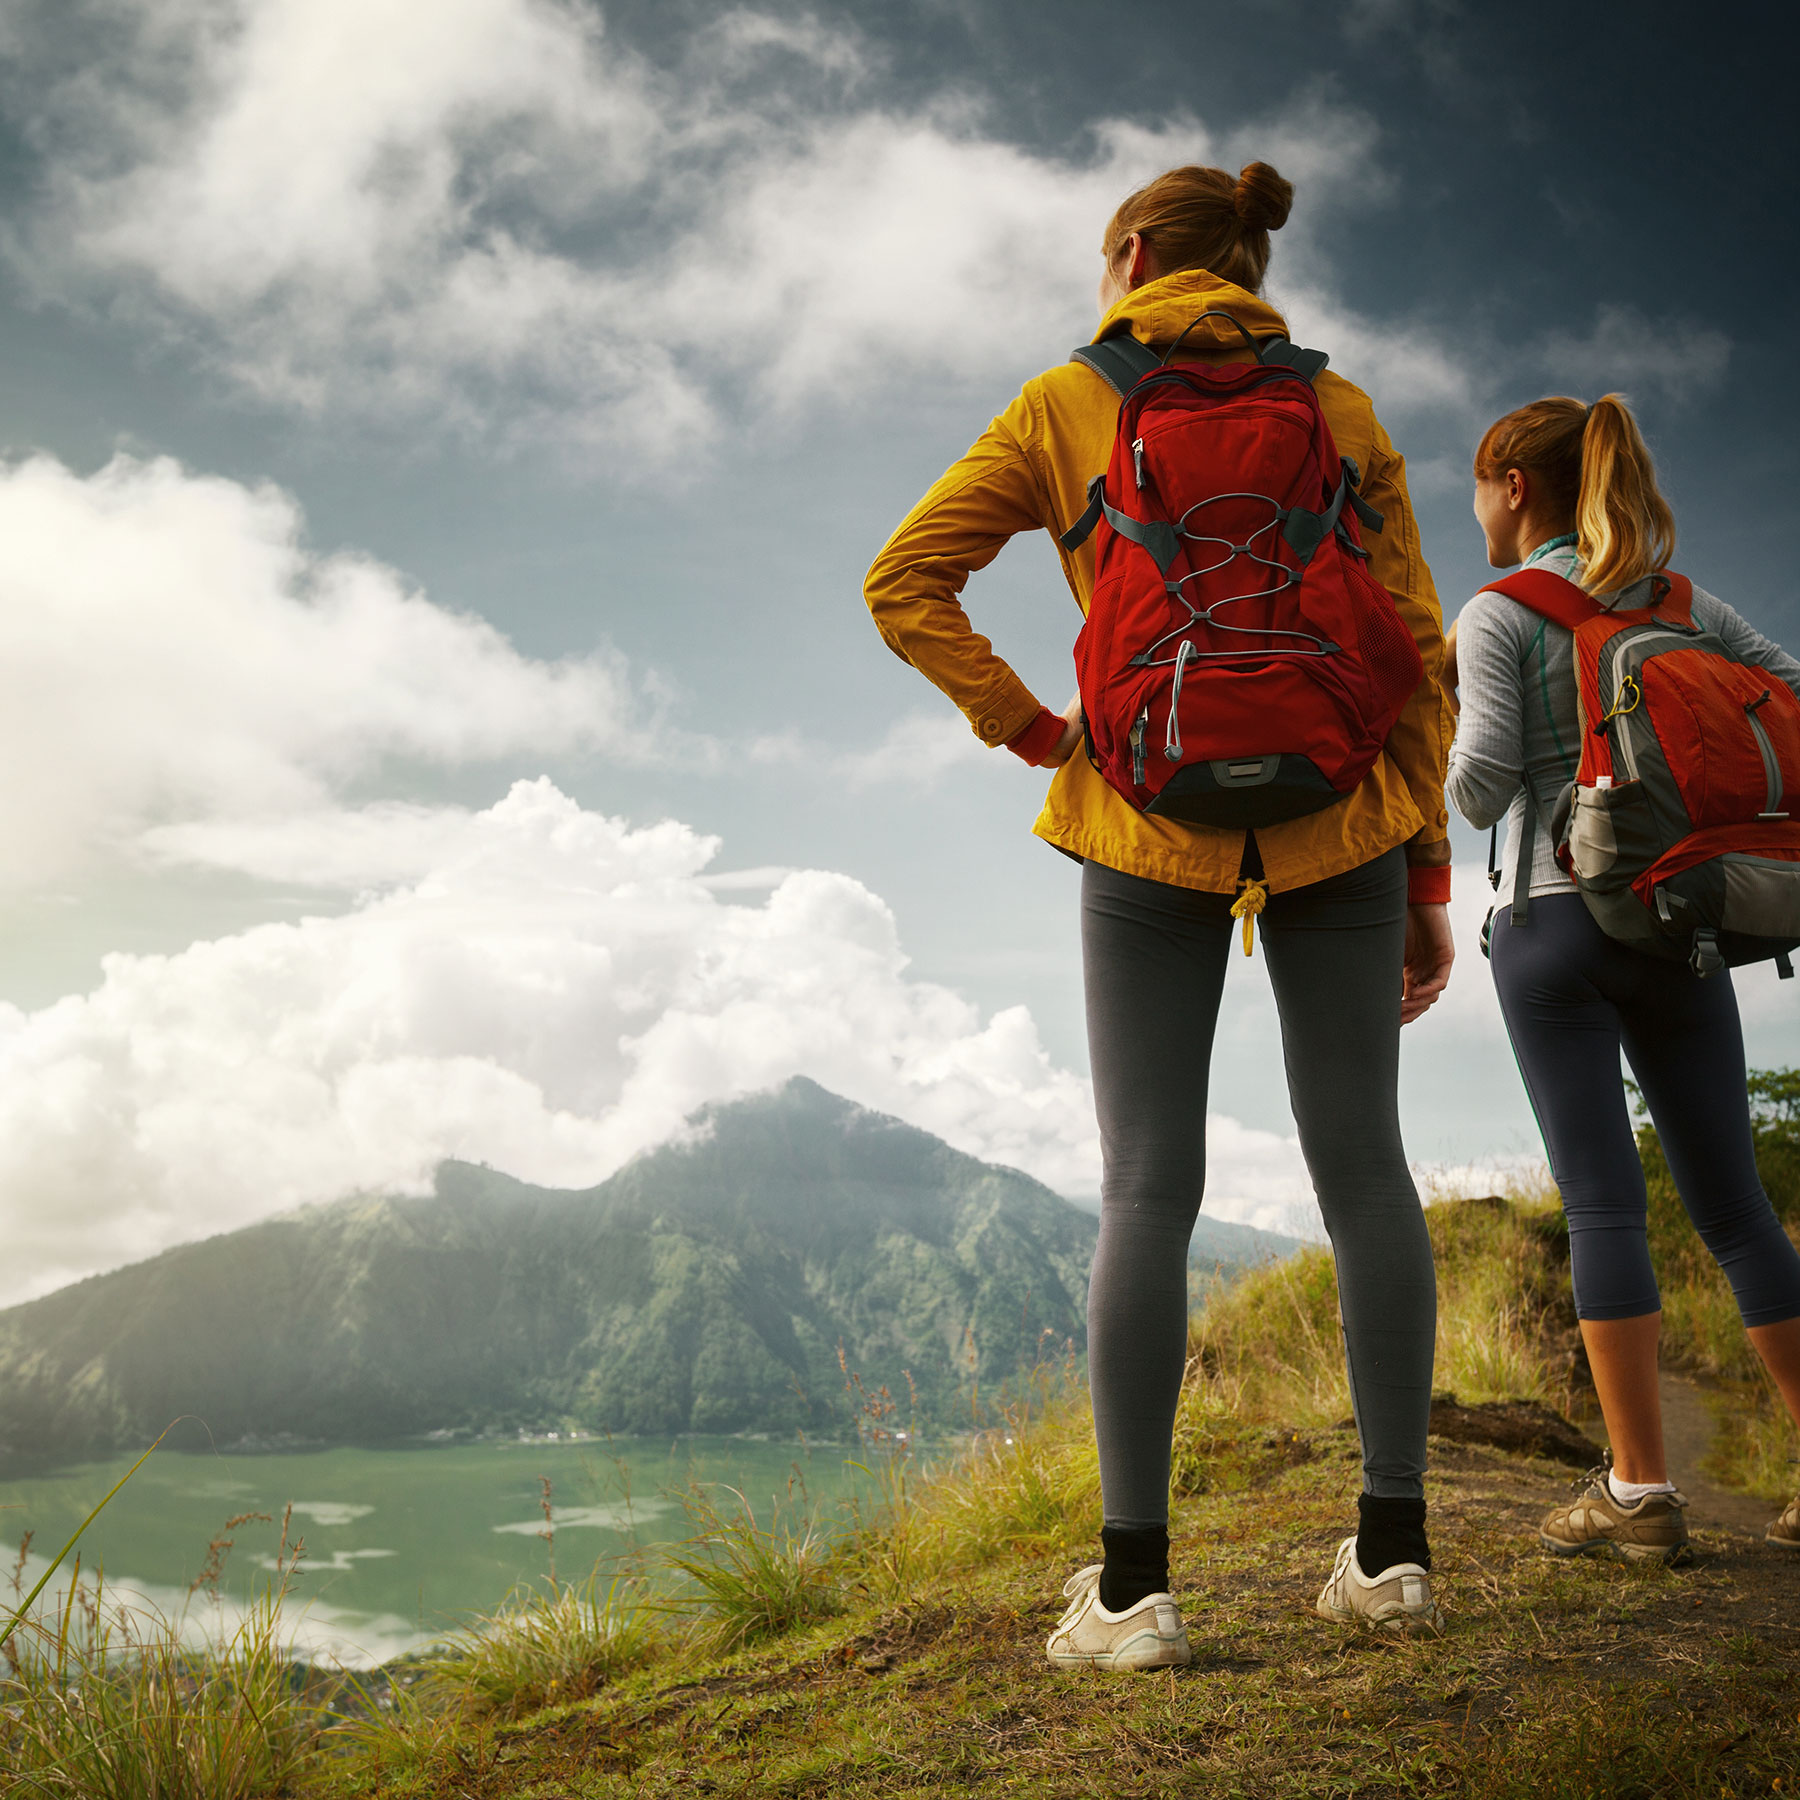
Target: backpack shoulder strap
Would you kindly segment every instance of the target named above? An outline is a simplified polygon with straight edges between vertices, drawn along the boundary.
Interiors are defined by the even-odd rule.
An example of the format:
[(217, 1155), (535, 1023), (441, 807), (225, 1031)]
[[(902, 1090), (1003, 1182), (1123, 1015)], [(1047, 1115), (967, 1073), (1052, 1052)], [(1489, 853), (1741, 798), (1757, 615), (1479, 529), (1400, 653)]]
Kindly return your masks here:
[[(1097, 373), (1122, 400), (1142, 378), (1162, 367), (1162, 360), (1154, 351), (1130, 335), (1129, 331), (1120, 331), (1104, 340), (1076, 347), (1070, 359)], [(1071, 553), (1091, 534), (1104, 510), (1103, 477), (1097, 476), (1089, 482), (1087, 506), (1081, 516), (1057, 538), (1061, 548)]]
[(1122, 399), (1142, 377), (1161, 367), (1161, 359), (1155, 352), (1125, 331), (1101, 341), (1080, 346), (1072, 353), (1071, 360), (1093, 369)]
[(1259, 340), (1258, 349), (1259, 359), (1265, 366), (1274, 365), (1292, 369), (1309, 383), (1316, 383), (1317, 376), (1329, 363), (1328, 353), (1298, 346), (1283, 337)]
[[(1125, 331), (1101, 341), (1080, 346), (1072, 353), (1071, 360), (1095, 370), (1122, 399), (1140, 379), (1164, 365), (1164, 358)], [(1280, 336), (1255, 340), (1246, 333), (1246, 340), (1261, 365), (1289, 368), (1311, 384), (1328, 364), (1328, 353), (1301, 347)]]
[(1534, 869), (1538, 820), (1537, 800), (1530, 774), (1527, 769), (1524, 773), (1524, 792), (1525, 800), (1516, 855), (1514, 890), (1510, 910), (1510, 924), (1523, 927), (1528, 917), (1530, 887)]
[(1573, 630), (1605, 610), (1575, 583), (1544, 569), (1525, 569), (1516, 571), (1489, 583), (1481, 591), (1497, 591), (1551, 621)]

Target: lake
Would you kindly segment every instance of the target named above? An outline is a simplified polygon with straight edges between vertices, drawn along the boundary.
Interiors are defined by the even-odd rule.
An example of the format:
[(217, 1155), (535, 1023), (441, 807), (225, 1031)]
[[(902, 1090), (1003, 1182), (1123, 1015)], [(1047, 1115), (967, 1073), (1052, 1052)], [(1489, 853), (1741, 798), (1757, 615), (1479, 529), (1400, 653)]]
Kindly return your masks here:
[[(102, 1565), (109, 1588), (174, 1620), (197, 1642), (226, 1629), (274, 1568), (284, 1511), (305, 1543), (288, 1610), (297, 1655), (364, 1668), (414, 1648), (499, 1605), (515, 1586), (547, 1575), (552, 1546), (544, 1541), (543, 1480), (549, 1479), (557, 1575), (564, 1580), (628, 1563), (634, 1549), (685, 1538), (692, 1530), (679, 1495), (692, 1484), (729, 1483), (743, 1492), (766, 1525), (776, 1504), (830, 1514), (869, 1479), (850, 1463), (864, 1454), (852, 1447), (688, 1436), (677, 1440), (531, 1441), (218, 1455), (160, 1451), (149, 1459), (81, 1540), (84, 1571)], [(8, 1582), (23, 1532), (34, 1533), (22, 1583), (27, 1587), (131, 1461), (128, 1457), (38, 1471), (0, 1466), (0, 1606), (15, 1605)], [(216, 1601), (187, 1591), (206, 1564), (209, 1542), (237, 1515), (270, 1514), (232, 1527)]]

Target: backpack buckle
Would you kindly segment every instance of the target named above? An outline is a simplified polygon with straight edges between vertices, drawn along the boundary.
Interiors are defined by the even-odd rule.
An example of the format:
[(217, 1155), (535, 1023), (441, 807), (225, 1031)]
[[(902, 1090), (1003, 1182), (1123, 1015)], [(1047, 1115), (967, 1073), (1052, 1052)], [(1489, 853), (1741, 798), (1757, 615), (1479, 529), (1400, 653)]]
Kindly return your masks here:
[(1694, 932), (1692, 952), (1688, 962), (1697, 977), (1704, 979), (1717, 973), (1726, 965), (1718, 946), (1716, 931), (1710, 927), (1702, 927)]

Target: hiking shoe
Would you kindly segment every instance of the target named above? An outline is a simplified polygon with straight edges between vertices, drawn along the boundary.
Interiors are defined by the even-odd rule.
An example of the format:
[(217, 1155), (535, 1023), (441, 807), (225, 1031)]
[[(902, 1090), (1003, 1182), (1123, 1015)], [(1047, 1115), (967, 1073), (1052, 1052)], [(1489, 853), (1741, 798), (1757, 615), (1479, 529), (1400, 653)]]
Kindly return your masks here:
[(1783, 1549), (1800, 1551), (1800, 1495), (1797, 1495), (1780, 1516), (1769, 1525), (1765, 1533), (1765, 1540)]
[(1185, 1666), (1192, 1660), (1189, 1639), (1179, 1609), (1168, 1592), (1152, 1593), (1120, 1613), (1110, 1612), (1099, 1603), (1100, 1564), (1083, 1568), (1062, 1588), (1071, 1603), (1045, 1645), (1049, 1662), (1061, 1668), (1088, 1667), (1105, 1670), (1138, 1670)]
[(1579, 1497), (1549, 1514), (1539, 1530), (1542, 1544), (1557, 1555), (1602, 1554), (1634, 1561), (1673, 1561), (1685, 1553), (1689, 1542), (1685, 1511), (1689, 1501), (1679, 1491), (1648, 1494), (1629, 1506), (1619, 1501), (1610, 1489), (1607, 1466), (1603, 1465), (1576, 1482)]
[(1442, 1629), (1442, 1616), (1432, 1598), (1429, 1573), (1420, 1564), (1410, 1562), (1394, 1565), (1372, 1580), (1363, 1573), (1356, 1556), (1356, 1537), (1352, 1535), (1341, 1542), (1332, 1573), (1320, 1595), (1315, 1610), (1326, 1620), (1394, 1633), (1434, 1632)]

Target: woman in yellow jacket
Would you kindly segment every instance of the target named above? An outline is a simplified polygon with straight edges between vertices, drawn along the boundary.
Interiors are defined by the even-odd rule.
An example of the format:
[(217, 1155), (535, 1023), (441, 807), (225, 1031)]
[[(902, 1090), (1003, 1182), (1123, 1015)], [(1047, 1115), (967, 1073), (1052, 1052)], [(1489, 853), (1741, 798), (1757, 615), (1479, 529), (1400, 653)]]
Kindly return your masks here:
[[(1047, 1646), (1053, 1663), (1111, 1668), (1160, 1667), (1188, 1661), (1186, 1628), (1168, 1590), (1169, 1447), (1186, 1350), (1187, 1246), (1203, 1193), (1208, 1065), (1239, 895), (1258, 903), (1299, 1135), (1335, 1251), (1349, 1372), (1365, 1467), (1358, 1532), (1344, 1541), (1317, 1608), (1326, 1617), (1403, 1629), (1434, 1627), (1422, 1481), (1436, 1318), (1430, 1246), (1400, 1140), (1396, 1100), (1399, 1027), (1437, 998), (1451, 967), (1444, 773), (1453, 724), (1442, 688), (1442, 619), (1404, 485), (1403, 466), (1361, 390), (1327, 371), (1315, 388), (1338, 449), (1364, 472), (1361, 492), (1386, 523), (1368, 542), (1369, 570), (1390, 593), (1420, 652), (1424, 674), (1367, 777), (1330, 808), (1249, 834), (1146, 816), (1109, 787), (1082, 753), (1079, 703), (1053, 714), (972, 626), (958, 599), (965, 582), (1020, 531), (1064, 532), (1085, 511), (1088, 480), (1110, 460), (1119, 400), (1099, 374), (1073, 361), (1036, 377), (906, 517), (868, 573), (865, 596), (886, 643), (956, 702), (981, 740), (1057, 770), (1036, 833), (1083, 863), (1082, 928), (1089, 1039), (1104, 1163), (1101, 1227), (1090, 1287), (1088, 1356), (1102, 1478), (1104, 1559), (1067, 1583), (1070, 1606)], [(1260, 297), (1272, 230), (1285, 222), (1293, 188), (1260, 162), (1235, 178), (1217, 169), (1175, 168), (1125, 200), (1104, 233), (1100, 338), (1119, 331), (1213, 364), (1245, 360), (1240, 340), (1217, 308), (1258, 338), (1286, 335), (1283, 318)], [(1069, 588), (1085, 614), (1093, 579), (1092, 540), (1062, 557)]]

